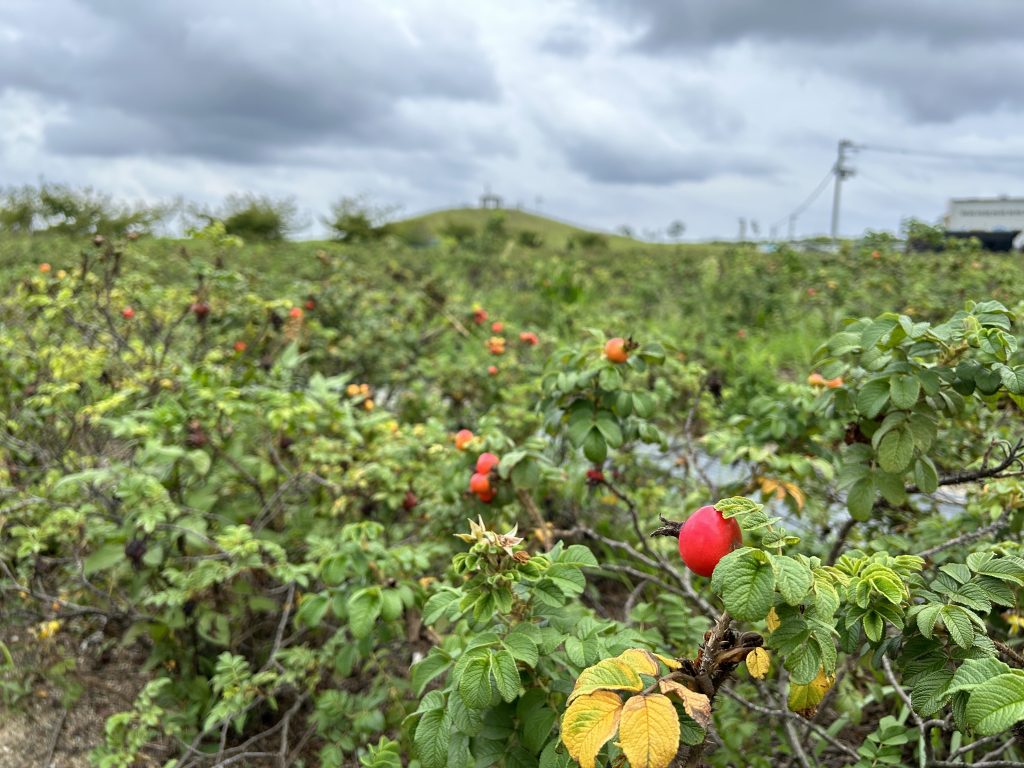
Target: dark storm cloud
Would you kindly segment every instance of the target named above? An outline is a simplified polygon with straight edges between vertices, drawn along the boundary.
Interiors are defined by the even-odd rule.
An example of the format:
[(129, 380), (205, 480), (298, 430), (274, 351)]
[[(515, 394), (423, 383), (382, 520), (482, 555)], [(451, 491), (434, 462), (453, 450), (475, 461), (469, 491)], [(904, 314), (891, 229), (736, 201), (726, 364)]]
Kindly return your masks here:
[(65, 106), (66, 122), (48, 129), (47, 148), (60, 153), (90, 155), (162, 154), (193, 156), (249, 163), (272, 161), (293, 148), (314, 145), (393, 146), (416, 150), (441, 144), (444, 133), (403, 116), (401, 106), (423, 100), (434, 102), (495, 102), (500, 94), (491, 64), (467, 27), (426, 15), (400, 18), (378, 3), (351, 6), (345, 12), (320, 3), (222, 2), (218, 3), (157, 1), (130, 5), (110, 0), (66, 0), (51, 7), (53, 21), (44, 25), (26, 2), (0, 11), (0, 23), (18, 31), (14, 41), (0, 47), (0, 89), (32, 92)]
[(973, 0), (969, 2), (936, 2), (932, 0), (836, 0), (790, 0), (772, 3), (756, 0), (600, 0), (603, 7), (637, 31), (632, 48), (654, 54), (702, 57), (713, 49), (748, 43), (774, 64), (819, 71), (856, 82), (886, 94), (916, 122), (948, 122), (965, 115), (982, 114), (1010, 105), (1019, 106), (1024, 98), (1024, 54), (1020, 49), (1020, 32), (1024, 27), (1024, 3), (1017, 0)]
[(570, 166), (591, 181), (608, 184), (666, 186), (682, 182), (700, 182), (724, 175), (733, 174), (759, 177), (772, 175), (776, 169), (765, 161), (736, 154), (695, 150), (686, 150), (637, 141), (627, 144), (617, 144), (598, 137), (576, 137), (564, 140), (561, 148)]

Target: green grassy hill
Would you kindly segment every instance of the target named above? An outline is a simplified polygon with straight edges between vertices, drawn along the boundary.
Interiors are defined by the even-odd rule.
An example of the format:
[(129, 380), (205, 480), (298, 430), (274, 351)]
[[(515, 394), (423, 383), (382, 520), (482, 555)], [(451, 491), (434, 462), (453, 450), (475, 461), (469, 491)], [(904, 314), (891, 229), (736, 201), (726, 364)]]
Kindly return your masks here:
[(539, 237), (547, 247), (558, 248), (565, 246), (570, 239), (596, 235), (605, 238), (610, 248), (617, 250), (635, 248), (640, 241), (613, 234), (588, 230), (542, 216), (515, 209), (502, 209), (494, 210), (475, 208), (464, 208), (438, 211), (407, 219), (397, 223), (396, 228), (405, 234), (420, 234), (425, 240), (471, 228), (475, 232), (480, 232), (500, 219), (505, 231), (511, 236), (517, 238), (524, 233), (533, 234)]

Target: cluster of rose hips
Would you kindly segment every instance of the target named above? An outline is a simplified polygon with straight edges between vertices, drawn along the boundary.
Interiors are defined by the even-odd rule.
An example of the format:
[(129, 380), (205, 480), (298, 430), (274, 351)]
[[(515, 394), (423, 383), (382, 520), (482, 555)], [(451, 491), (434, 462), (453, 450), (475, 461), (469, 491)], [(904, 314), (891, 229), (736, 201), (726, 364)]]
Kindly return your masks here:
[(362, 405), (365, 410), (372, 411), (375, 406), (374, 400), (372, 398), (372, 391), (368, 384), (357, 384), (353, 383), (346, 386), (346, 395), (352, 398), (363, 397)]
[(499, 457), (493, 453), (485, 452), (479, 456), (475, 467), (476, 471), (472, 475), (469, 482), (469, 490), (477, 496), (483, 503), (489, 503), (494, 499), (496, 492), (491, 484), (490, 472), (499, 464)]
[(819, 372), (813, 372), (808, 376), (807, 381), (808, 384), (815, 387), (823, 387), (831, 389), (835, 389), (843, 386), (843, 378), (840, 376), (830, 379), (825, 379)]

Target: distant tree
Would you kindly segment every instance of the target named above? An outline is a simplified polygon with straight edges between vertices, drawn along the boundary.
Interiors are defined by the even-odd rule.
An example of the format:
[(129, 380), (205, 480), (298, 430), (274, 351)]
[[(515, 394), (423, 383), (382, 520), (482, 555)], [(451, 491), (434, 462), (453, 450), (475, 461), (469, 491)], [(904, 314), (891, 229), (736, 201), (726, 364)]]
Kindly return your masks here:
[(333, 238), (342, 242), (370, 242), (382, 239), (393, 232), (393, 227), (389, 220), (397, 210), (390, 206), (376, 206), (363, 197), (344, 197), (332, 205), (330, 215), (322, 220), (332, 233)]
[(622, 236), (631, 239), (635, 238), (636, 234), (634, 229), (630, 225), (624, 224), (617, 229), (617, 233)]
[(686, 229), (685, 223), (680, 220), (674, 220), (667, 226), (666, 233), (670, 239), (677, 240), (681, 239), (685, 233)]
[(203, 210), (194, 210), (192, 214), (207, 226), (217, 220), (223, 221), (227, 234), (240, 237), (246, 241), (276, 242), (286, 239), (288, 235), (301, 227), (298, 215), (298, 208), (293, 198), (277, 198), (247, 193), (228, 196), (219, 211), (214, 213)]
[(38, 198), (38, 192), (34, 187), (26, 186), (19, 188), (11, 187), (0, 193), (0, 231), (15, 234), (30, 234), (36, 226), (39, 211)]
[(153, 226), (169, 214), (171, 207), (166, 205), (128, 204), (117, 202), (108, 195), (97, 192), (90, 188), (75, 188), (61, 184), (44, 183), (38, 187), (27, 186), (9, 189), (0, 194), (0, 230), (12, 233), (42, 232), (75, 236), (83, 236), (99, 234), (111, 237), (119, 237), (131, 232), (150, 232)]

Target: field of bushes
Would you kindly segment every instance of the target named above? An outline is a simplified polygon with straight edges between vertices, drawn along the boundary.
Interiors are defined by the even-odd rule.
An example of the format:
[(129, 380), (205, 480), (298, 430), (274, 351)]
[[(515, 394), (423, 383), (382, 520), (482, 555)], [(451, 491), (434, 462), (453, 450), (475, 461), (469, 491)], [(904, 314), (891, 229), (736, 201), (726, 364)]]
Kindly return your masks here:
[[(516, 231), (497, 213), (484, 224), (410, 236), (365, 219), (371, 235), (314, 243), (239, 237), (213, 217), (182, 240), (135, 235), (132, 221), (110, 233), (0, 231), (0, 701), (13, 718), (44, 695), (72, 713), (106, 666), (131, 658), (132, 698), (97, 730), (87, 758), (101, 768), (229, 766), (633, 766), (1011, 766), (1024, 762), (1023, 361), (1019, 346), (1024, 264), (1017, 255), (984, 253), (968, 241), (912, 253), (880, 234), (823, 254), (750, 244), (654, 245)], [(743, 541), (719, 553), (711, 579), (687, 569), (679, 556), (680, 523), (709, 504), (720, 525), (738, 525)], [(605, 351), (612, 338), (624, 340), (622, 357)]]

